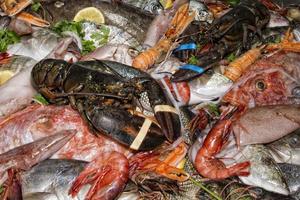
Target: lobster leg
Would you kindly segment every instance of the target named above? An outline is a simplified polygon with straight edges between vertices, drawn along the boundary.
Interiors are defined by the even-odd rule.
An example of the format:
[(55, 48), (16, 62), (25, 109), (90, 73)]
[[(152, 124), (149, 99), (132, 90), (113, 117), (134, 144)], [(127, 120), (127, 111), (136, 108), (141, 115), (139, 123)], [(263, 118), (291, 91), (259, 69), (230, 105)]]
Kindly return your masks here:
[(29, 23), (30, 24), (41, 27), (48, 27), (50, 26), (50, 22), (47, 21), (40, 18), (34, 16), (26, 12), (22, 12), (17, 15), (16, 16), (17, 19), (22, 20)]

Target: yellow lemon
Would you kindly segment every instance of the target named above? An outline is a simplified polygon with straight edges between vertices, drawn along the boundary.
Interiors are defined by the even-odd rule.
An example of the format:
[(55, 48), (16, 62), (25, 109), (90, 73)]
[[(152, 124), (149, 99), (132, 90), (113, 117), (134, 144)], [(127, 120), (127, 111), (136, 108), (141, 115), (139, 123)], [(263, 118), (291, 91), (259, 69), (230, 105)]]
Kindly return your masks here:
[(160, 0), (160, 2), (165, 9), (168, 9), (172, 7), (173, 6), (173, 2), (175, 1), (172, 0)]
[(94, 7), (88, 7), (81, 10), (75, 15), (74, 20), (75, 21), (77, 22), (86, 20), (87, 21), (93, 22), (97, 24), (104, 24), (105, 22), (104, 16), (100, 10)]
[(5, 82), (11, 78), (14, 74), (13, 72), (8, 70), (3, 70), (5, 71), (0, 71), (0, 85), (4, 84)]

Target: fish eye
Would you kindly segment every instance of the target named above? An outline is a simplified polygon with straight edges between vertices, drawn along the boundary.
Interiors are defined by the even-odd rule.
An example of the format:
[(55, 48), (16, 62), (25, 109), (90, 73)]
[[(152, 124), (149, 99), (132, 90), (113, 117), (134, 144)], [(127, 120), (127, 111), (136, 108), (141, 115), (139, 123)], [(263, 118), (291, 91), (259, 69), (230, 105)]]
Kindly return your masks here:
[(132, 57), (136, 57), (139, 53), (140, 52), (135, 49), (131, 48), (128, 49), (128, 54)]
[(292, 91), (292, 95), (297, 96), (295, 97), (300, 97), (300, 86), (295, 87)]
[(259, 80), (255, 82), (257, 83), (255, 85), (257, 90), (262, 91), (264, 91), (266, 89), (266, 85), (264, 81), (263, 80)]
[(145, 6), (144, 9), (145, 10), (149, 11), (150, 12), (155, 14), (161, 12), (159, 11), (163, 10), (163, 7), (160, 3), (156, 2), (151, 2), (151, 3)]

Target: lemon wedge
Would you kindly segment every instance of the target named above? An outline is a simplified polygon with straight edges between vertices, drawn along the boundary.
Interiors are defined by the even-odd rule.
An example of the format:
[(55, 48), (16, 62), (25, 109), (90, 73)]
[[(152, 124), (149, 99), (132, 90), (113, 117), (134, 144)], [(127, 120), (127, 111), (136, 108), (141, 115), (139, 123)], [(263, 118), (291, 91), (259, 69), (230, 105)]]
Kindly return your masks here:
[(173, 6), (173, 2), (175, 1), (171, 0), (160, 0), (160, 2), (164, 8), (164, 9), (168, 9), (172, 7)]
[(8, 70), (3, 70), (5, 71), (0, 71), (0, 85), (4, 84), (5, 82), (11, 78), (14, 74), (13, 72)]
[(93, 22), (99, 25), (100, 24), (104, 24), (105, 22), (104, 16), (100, 10), (94, 7), (88, 7), (81, 10), (75, 15), (74, 20), (75, 21), (77, 22), (86, 20), (87, 21)]

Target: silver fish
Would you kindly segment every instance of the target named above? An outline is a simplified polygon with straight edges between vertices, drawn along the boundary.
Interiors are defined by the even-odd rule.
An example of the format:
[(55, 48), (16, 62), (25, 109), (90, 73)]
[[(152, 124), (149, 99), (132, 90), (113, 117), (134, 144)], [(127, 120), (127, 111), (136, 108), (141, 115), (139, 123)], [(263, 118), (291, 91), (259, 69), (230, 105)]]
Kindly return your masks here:
[[(24, 200), (34, 199), (57, 200), (64, 200), (73, 199), (68, 194), (70, 188), (72, 184), (75, 179), (84, 168), (87, 164), (87, 162), (75, 160), (62, 160), (50, 159), (42, 162), (35, 166), (31, 169), (27, 171), (21, 173), (20, 178), (21, 176), (22, 193)], [(77, 196), (76, 199), (81, 200), (85, 199), (85, 195), (88, 190), (89, 186), (82, 189)]]
[(129, 34), (141, 44), (143, 43), (146, 33), (146, 31), (154, 16), (148, 14), (148, 15), (133, 9), (132, 7), (125, 6), (119, 1), (114, 1), (111, 3), (107, 3), (111, 1), (93, 0), (86, 0), (82, 1), (74, 0), (60, 0), (60, 6), (57, 6), (57, 3), (55, 1), (51, 3), (42, 3), (43, 7), (51, 12), (53, 16), (52, 21), (50, 16), (48, 20), (54, 23), (63, 20), (72, 20), (77, 12), (82, 9), (88, 7), (92, 6), (97, 8), (103, 13), (105, 20), (105, 25), (113, 26)]
[(283, 173), (288, 186), (291, 194), (299, 193), (298, 196), (300, 193), (300, 166), (298, 165), (296, 165), (283, 163), (281, 164), (279, 164), (279, 166)]
[(38, 62), (30, 58), (26, 58), (18, 56), (19, 57), (12, 57), (17, 59), (13, 62), (16, 64), (20, 62), (18, 61), (24, 61), (24, 65), (20, 72), (18, 73), (4, 84), (0, 86), (0, 93), (6, 95), (1, 95), (0, 100), (0, 117), (2, 117), (17, 111), (22, 108), (30, 104), (34, 95), (36, 92), (34, 88), (32, 87), (30, 77), (32, 67)]
[(93, 23), (87, 22), (83, 22), (85, 23), (82, 23), (83, 30), (85, 33), (84, 39), (86, 40), (93, 41), (93, 42), (96, 48), (101, 47), (106, 43), (104, 41), (104, 44), (101, 40), (93, 38), (94, 33), (95, 34), (102, 34), (101, 30), (107, 30), (108, 34), (107, 43), (111, 45), (128, 45), (132, 47), (137, 49), (142, 50), (142, 48), (138, 40), (132, 35), (125, 30), (121, 28), (111, 25), (99, 25), (99, 26)]
[(33, 32), (31, 36), (29, 36), (23, 37), (21, 42), (10, 46), (7, 51), (9, 54), (27, 56), (39, 61), (43, 59), (58, 45), (60, 37), (55, 33), (47, 29), (37, 29), (39, 30)]
[(147, 11), (154, 14), (159, 14), (164, 8), (160, 2), (158, 1), (160, 0), (121, 0), (122, 2), (122, 3), (130, 5), (138, 8), (142, 10)]
[[(11, 78), (16, 75), (24, 69), (32, 67), (36, 62), (36, 61), (31, 58), (22, 56), (13, 56), (9, 58), (7, 63), (3, 64), (0, 64), (0, 85), (4, 84), (7, 81)], [(5, 76), (4, 78), (4, 74), (6, 74)]]
[(209, 10), (205, 4), (199, 1), (193, 0), (191, 0), (190, 3), (190, 11), (195, 11), (196, 16), (195, 17), (195, 21), (204, 22), (206, 22), (210, 24), (214, 20), (214, 16), (213, 15)]
[(81, 60), (85, 61), (86, 60), (92, 60), (96, 59), (101, 60), (106, 60), (118, 62), (127, 65), (131, 65), (134, 58), (138, 55), (138, 51), (128, 45), (122, 44), (108, 44), (106, 45), (98, 48), (94, 51), (82, 57)]
[(287, 195), (289, 194), (289, 190), (281, 170), (277, 164), (268, 151), (268, 149), (262, 145), (247, 145), (242, 151), (236, 158), (237, 162), (249, 161), (251, 162), (250, 171), (250, 175), (245, 177), (239, 176), (240, 180), (245, 184), (263, 188), (263, 189), (277, 193)]
[(189, 104), (207, 103), (212, 102), (216, 102), (229, 90), (232, 85), (232, 81), (231, 81), (226, 77), (222, 75), (220, 66), (217, 66), (210, 70), (209, 70), (200, 77), (189, 82), (189, 85), (191, 89), (191, 96)]
[(267, 145), (268, 146), (269, 150), (276, 162), (281, 163), (288, 163), (293, 164), (300, 165), (300, 129), (297, 129), (297, 130), (282, 138), (274, 142)]

